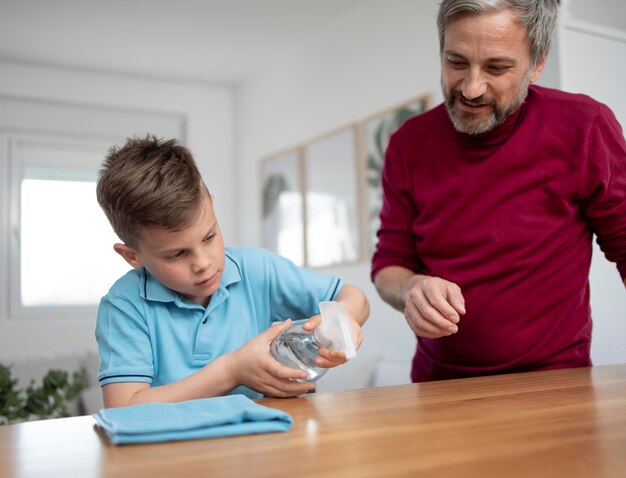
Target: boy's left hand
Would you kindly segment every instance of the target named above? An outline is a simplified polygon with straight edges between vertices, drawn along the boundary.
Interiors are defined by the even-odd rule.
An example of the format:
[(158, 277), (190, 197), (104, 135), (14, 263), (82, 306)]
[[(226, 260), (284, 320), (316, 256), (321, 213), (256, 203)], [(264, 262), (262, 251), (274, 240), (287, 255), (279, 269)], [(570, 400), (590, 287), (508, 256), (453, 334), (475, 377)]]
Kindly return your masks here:
[[(328, 348), (320, 348), (318, 351), (318, 356), (315, 360), (317, 366), (323, 368), (332, 368), (345, 363), (348, 361), (343, 352), (329, 350)], [(350, 316), (350, 323), (357, 351), (359, 349), (363, 341), (363, 337), (359, 323)], [(311, 332), (321, 323), (321, 315), (318, 314), (310, 318), (303, 326), (304, 330)]]

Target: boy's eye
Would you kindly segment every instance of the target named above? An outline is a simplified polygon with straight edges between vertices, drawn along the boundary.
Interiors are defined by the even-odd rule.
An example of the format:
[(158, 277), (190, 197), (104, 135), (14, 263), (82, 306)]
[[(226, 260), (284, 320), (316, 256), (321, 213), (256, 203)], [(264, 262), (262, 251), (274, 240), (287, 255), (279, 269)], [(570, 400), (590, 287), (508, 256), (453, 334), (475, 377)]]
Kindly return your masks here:
[(170, 259), (177, 259), (183, 256), (184, 255), (184, 251), (179, 251), (169, 256)]
[(211, 241), (215, 238), (216, 234), (217, 233), (213, 233), (209, 234), (209, 235), (205, 237), (205, 242), (210, 241)]

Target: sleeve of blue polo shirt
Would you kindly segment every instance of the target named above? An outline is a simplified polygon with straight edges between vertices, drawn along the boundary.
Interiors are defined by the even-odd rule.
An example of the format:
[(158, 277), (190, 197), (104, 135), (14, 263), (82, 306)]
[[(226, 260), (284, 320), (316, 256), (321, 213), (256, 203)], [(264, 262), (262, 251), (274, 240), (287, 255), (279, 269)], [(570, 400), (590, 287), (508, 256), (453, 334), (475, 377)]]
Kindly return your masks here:
[(266, 252), (265, 259), (267, 277), (269, 285), (267, 299), (270, 305), (270, 322), (283, 321), (289, 318), (296, 320), (307, 318), (319, 314), (319, 302), (335, 300), (343, 286), (343, 281), (337, 277), (322, 274), (312, 270), (297, 266), (289, 260), (274, 253)]
[(100, 355), (100, 367), (98, 377), (100, 386), (118, 382), (152, 382), (154, 371), (152, 360), (152, 347), (148, 327), (141, 309), (140, 293), (141, 281), (140, 271), (132, 270), (115, 283), (107, 295), (101, 300), (98, 311), (96, 326), (96, 334)]

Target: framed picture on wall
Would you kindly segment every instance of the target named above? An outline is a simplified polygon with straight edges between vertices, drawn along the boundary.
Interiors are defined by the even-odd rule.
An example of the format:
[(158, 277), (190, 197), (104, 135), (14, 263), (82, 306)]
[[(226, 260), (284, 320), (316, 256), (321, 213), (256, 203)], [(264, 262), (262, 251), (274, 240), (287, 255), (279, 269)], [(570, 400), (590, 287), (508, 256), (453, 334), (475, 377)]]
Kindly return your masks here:
[(304, 216), (302, 148), (296, 148), (266, 158), (261, 161), (262, 195), (262, 246), (279, 254), (291, 260), (299, 266), (305, 265)]
[(431, 96), (426, 94), (378, 113), (363, 121), (359, 126), (359, 135), (363, 143), (360, 164), (364, 171), (366, 187), (363, 196), (364, 207), (365, 241), (364, 247), (366, 257), (368, 261), (374, 250), (377, 240), (377, 232), (380, 225), (379, 216), (382, 204), (382, 190), (381, 177), (385, 154), (390, 137), (405, 121), (426, 111), (431, 105)]
[(359, 214), (359, 194), (358, 187), (356, 127), (349, 126), (325, 135), (306, 144), (304, 148), (305, 166), (305, 206), (306, 262), (308, 266), (315, 267), (327, 266), (356, 261), (361, 257), (360, 250), (361, 246)]

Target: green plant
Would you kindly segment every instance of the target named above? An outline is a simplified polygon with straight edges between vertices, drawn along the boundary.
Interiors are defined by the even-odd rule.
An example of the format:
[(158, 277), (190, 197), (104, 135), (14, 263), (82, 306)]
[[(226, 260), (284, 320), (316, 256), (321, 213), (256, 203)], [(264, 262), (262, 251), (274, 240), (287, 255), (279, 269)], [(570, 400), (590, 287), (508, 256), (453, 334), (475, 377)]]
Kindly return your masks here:
[(56, 418), (69, 416), (68, 403), (76, 398), (88, 385), (87, 371), (83, 368), (74, 372), (70, 381), (68, 371), (57, 369), (50, 369), (43, 378), (41, 386), (36, 386), (33, 379), (25, 390), (17, 387), (18, 380), (13, 378), (10, 367), (0, 363), (0, 425), (37, 419)]
[(376, 245), (377, 240), (377, 232), (380, 224), (378, 220), (382, 204), (383, 196), (381, 181), (385, 155), (392, 134), (396, 131), (410, 118), (420, 114), (426, 110), (427, 102), (426, 98), (422, 98), (415, 103), (402, 106), (380, 118), (372, 125), (372, 129), (367, 132), (371, 135), (371, 143), (367, 154), (366, 171), (370, 197), (369, 212), (370, 246)]

